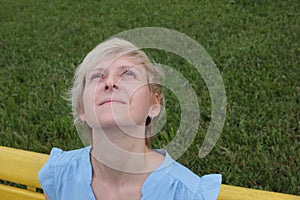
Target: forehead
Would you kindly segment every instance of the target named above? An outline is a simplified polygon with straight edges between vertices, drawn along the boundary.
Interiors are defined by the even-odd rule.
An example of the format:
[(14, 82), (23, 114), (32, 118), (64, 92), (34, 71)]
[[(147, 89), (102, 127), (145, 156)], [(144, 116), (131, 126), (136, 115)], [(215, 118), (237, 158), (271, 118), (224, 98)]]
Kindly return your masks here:
[(121, 70), (125, 68), (136, 68), (136, 69), (145, 73), (147, 73), (147, 71), (145, 67), (142, 63), (131, 57), (125, 55), (123, 56), (112, 59), (103, 59), (99, 61), (96, 65), (89, 70), (90, 71), (98, 70), (99, 71), (116, 70), (120, 69)]

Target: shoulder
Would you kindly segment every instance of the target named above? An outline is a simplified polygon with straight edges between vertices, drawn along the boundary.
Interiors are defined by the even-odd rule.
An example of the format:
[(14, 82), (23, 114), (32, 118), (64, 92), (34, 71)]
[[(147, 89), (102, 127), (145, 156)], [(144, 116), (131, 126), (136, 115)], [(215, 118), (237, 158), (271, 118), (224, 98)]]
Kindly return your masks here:
[(66, 151), (60, 150), (62, 149), (56, 148), (55, 147), (51, 150), (49, 158), (46, 164), (48, 164), (54, 166), (59, 166), (70, 165), (72, 162), (83, 159), (88, 155), (89, 155), (89, 148), (91, 147), (87, 147), (74, 150)]
[(168, 175), (176, 182), (181, 185), (181, 187), (190, 192), (192, 196), (200, 196), (204, 199), (216, 199), (219, 192), (221, 183), (221, 178), (222, 180), (221, 174), (213, 174), (205, 175), (201, 177), (197, 175), (189, 169), (181, 164), (177, 162), (174, 162), (170, 168), (169, 172), (168, 170)]
[(77, 163), (84, 163), (85, 160), (89, 159), (89, 155), (90, 147), (87, 147), (69, 151), (63, 151), (62, 149), (56, 148), (54, 147), (51, 151), (48, 160), (39, 172), (39, 176), (41, 176), (50, 172), (50, 171), (59, 170), (65, 170), (65, 171), (73, 165), (77, 165)]
[(58, 148), (54, 148), (52, 149), (48, 160), (39, 172), (38, 177), (41, 185), (43, 189), (50, 199), (57, 199), (51, 195), (57, 194), (57, 190), (65, 187), (69, 187), (70, 183), (74, 183), (82, 180), (83, 176), (77, 173), (81, 172), (88, 175), (89, 168), (88, 163), (89, 165), (89, 155), (90, 147), (89, 147), (68, 151), (64, 151)]
[[(146, 186), (147, 186), (148, 191), (151, 190), (153, 195), (153, 191), (157, 191), (158, 196), (163, 194), (171, 197), (171, 199), (194, 200), (199, 200), (203, 199), (210, 200), (217, 199), (218, 194), (220, 189), (221, 181), (221, 174), (211, 174), (200, 177), (189, 169), (183, 165), (171, 159), (167, 152), (164, 152), (165, 156), (165, 160), (169, 160), (168, 165), (166, 165), (153, 172), (149, 179)], [(158, 188), (160, 188), (158, 192)]]

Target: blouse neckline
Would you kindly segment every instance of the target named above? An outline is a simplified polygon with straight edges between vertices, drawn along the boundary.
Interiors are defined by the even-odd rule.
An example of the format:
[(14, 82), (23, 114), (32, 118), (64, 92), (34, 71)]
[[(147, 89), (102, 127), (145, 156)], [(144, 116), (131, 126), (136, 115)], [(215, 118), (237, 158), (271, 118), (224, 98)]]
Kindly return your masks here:
[[(142, 197), (150, 190), (152, 189), (148, 186), (150, 186), (152, 181), (160, 181), (158, 180), (160, 176), (155, 176), (156, 174), (161, 172), (162, 170), (172, 164), (174, 161), (171, 157), (166, 150), (162, 149), (153, 149), (153, 151), (157, 152), (164, 156), (164, 158), (160, 165), (153, 171), (149, 174), (149, 175), (145, 180), (142, 186), (141, 191)], [(91, 152), (92, 146), (87, 146), (89, 147), (86, 147), (88, 155), (89, 156), (84, 156), (88, 159), (85, 159), (85, 166), (88, 170), (88, 173), (86, 180), (85, 180), (87, 185), (89, 186), (89, 190), (91, 195), (94, 200), (96, 200), (91, 184), (92, 184), (92, 171), (91, 156)]]

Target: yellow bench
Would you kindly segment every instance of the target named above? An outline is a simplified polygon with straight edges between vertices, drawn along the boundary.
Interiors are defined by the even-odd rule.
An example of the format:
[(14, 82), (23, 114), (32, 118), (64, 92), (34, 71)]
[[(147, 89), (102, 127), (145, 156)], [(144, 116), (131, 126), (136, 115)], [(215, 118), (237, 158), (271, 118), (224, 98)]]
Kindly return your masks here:
[[(37, 188), (41, 188), (38, 179), (38, 172), (43, 165), (48, 159), (48, 155), (44, 154), (11, 148), (0, 146), (0, 180), (18, 184), (25, 185), (28, 189), (23, 189), (12, 186), (5, 184), (0, 184), (0, 200), (40, 200), (44, 199), (44, 194), (37, 192)], [(245, 188), (241, 187), (231, 186), (222, 184), (220, 194), (218, 200), (287, 200), (300, 200), (299, 196), (285, 194), (252, 189)]]

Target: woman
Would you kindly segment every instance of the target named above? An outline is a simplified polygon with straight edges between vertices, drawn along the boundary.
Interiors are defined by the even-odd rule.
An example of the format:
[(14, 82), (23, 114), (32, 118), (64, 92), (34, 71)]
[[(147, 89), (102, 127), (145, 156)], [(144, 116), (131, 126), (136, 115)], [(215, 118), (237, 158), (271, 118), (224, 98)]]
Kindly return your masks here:
[(75, 124), (81, 136), (90, 142), (90, 146), (78, 150), (66, 151), (56, 148), (52, 149), (49, 159), (39, 173), (39, 178), (47, 200), (64, 199), (131, 200), (172, 200), (217, 199), (221, 181), (221, 175), (207, 175), (200, 178), (184, 166), (173, 160), (165, 150), (152, 150), (148, 148), (149, 141), (153, 133), (153, 128), (159, 116), (164, 105), (164, 101), (160, 83), (161, 74), (150, 62), (146, 54), (129, 42), (118, 38), (112, 38), (100, 44), (87, 55), (76, 71), (73, 89), (71, 91), (72, 106)]

